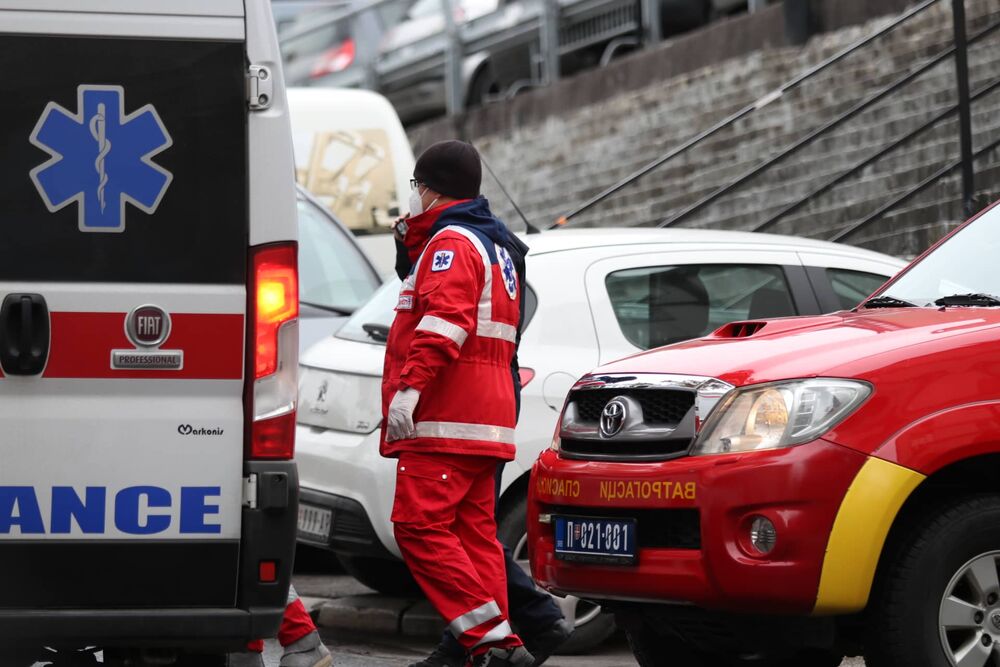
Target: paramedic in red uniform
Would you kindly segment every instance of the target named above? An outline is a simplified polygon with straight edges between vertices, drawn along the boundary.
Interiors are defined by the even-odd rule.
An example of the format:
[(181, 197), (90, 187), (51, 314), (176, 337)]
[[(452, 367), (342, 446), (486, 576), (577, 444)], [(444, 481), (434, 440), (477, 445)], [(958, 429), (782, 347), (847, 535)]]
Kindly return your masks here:
[(477, 667), (530, 667), (534, 661), (508, 622), (505, 565), (494, 516), (494, 474), (499, 463), (514, 459), (515, 396), (510, 370), (515, 348), (521, 290), (510, 254), (504, 249), (509, 231), (491, 212), (487, 201), (479, 195), (481, 171), (479, 155), (471, 145), (452, 140), (431, 145), (416, 162), (410, 200), (410, 216), (397, 227), (414, 267), (403, 282), (387, 344), (382, 390), (384, 422), (381, 447), (382, 456), (398, 458), (396, 492), (392, 515), (396, 540), (412, 574)]

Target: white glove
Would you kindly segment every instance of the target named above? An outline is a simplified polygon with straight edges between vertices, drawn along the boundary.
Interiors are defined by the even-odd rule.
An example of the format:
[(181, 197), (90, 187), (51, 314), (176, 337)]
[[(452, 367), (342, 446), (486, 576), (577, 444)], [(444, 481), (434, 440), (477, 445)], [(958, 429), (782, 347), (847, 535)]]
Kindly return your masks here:
[(397, 391), (390, 403), (386, 420), (386, 441), (389, 442), (397, 440), (415, 437), (416, 433), (413, 421), (413, 413), (420, 397), (420, 392), (411, 387)]

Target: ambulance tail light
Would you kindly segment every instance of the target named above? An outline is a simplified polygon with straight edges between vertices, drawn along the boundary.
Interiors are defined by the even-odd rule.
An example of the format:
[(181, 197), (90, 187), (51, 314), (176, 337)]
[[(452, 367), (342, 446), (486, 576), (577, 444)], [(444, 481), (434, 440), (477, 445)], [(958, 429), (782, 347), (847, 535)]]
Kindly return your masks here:
[(528, 385), (534, 378), (536, 374), (533, 369), (522, 367), (518, 369), (520, 383), (522, 388)]
[(251, 250), (249, 296), (249, 318), (250, 322), (248, 371), (254, 369), (247, 393), (248, 438), (248, 457), (254, 459), (289, 459), (293, 457), (298, 365), (298, 319), (299, 311), (297, 249), (296, 243), (281, 243), (257, 247)]

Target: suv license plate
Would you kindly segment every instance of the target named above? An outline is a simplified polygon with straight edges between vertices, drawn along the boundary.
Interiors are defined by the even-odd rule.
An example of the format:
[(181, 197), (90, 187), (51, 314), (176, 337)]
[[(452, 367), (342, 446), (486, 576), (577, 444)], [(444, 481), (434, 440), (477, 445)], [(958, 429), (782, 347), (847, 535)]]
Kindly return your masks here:
[(613, 519), (561, 516), (553, 517), (555, 528), (555, 554), (560, 560), (609, 564), (630, 565), (635, 564), (637, 551), (637, 521), (633, 519)]
[(332, 523), (332, 511), (324, 508), (305, 504), (300, 504), (298, 510), (298, 531), (305, 536), (315, 538), (319, 538), (325, 542), (328, 539)]

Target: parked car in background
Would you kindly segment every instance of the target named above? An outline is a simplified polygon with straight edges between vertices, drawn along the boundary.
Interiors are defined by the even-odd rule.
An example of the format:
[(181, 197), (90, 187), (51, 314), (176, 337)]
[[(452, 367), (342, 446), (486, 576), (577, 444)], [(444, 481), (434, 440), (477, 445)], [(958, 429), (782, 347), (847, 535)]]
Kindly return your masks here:
[(411, 0), (392, 0), (376, 3), (365, 0), (356, 0), (328, 5), (324, 10), (304, 12), (288, 22), (278, 35), (286, 78), (290, 86), (305, 86), (374, 88), (373, 66), (381, 37), (386, 30), (400, 21)]
[[(544, 83), (542, 39), (546, 0), (451, 0), (463, 50), (460, 87), (465, 107), (476, 107), (494, 97), (514, 95), (522, 89)], [(400, 23), (386, 32), (380, 45), (375, 70), (378, 90), (391, 100), (405, 123), (413, 123), (446, 111), (445, 71), (449, 44), (441, 0), (416, 0)], [(556, 0), (559, 68), (565, 76), (590, 67), (603, 66), (619, 54), (640, 47), (647, 32), (641, 0)], [(747, 6), (746, 0), (659, 0), (661, 34), (668, 37), (706, 24), (712, 16), (731, 13)]]
[(299, 324), (300, 350), (304, 351), (319, 340), (332, 334), (360, 306), (368, 301), (381, 282), (378, 273), (348, 229), (323, 206), (299, 186), (297, 190), (297, 209), (299, 236), (298, 251), (300, 314)]
[(271, 0), (271, 10), (280, 39), (281, 33), (292, 25), (302, 16), (316, 12), (333, 9), (342, 8), (349, 4), (349, 0)]
[(297, 182), (355, 233), (385, 232), (400, 212), (400, 204), (407, 202), (414, 161), (409, 141), (394, 109), (383, 97), (370, 91), (326, 88), (290, 88), (287, 92), (291, 120)]
[[(515, 550), (515, 557), (527, 567), (525, 512), (529, 470), (541, 451), (548, 447), (566, 394), (581, 375), (598, 364), (655, 347), (704, 335), (732, 320), (823, 313), (855, 306), (905, 264), (891, 257), (842, 245), (781, 236), (704, 230), (560, 229), (525, 238), (531, 247), (527, 260), (525, 326), (520, 349), (523, 412), (517, 429), (517, 458), (505, 467), (498, 515), (501, 538)], [(376, 590), (392, 594), (412, 590), (412, 581), (400, 559), (389, 518), (395, 485), (395, 463), (379, 456), (380, 388), (386, 337), (394, 315), (400, 283), (395, 279), (382, 287), (339, 331), (308, 350), (301, 359), (297, 437), (301, 490), (299, 542), (333, 551), (350, 574)], [(571, 598), (558, 600), (577, 630), (569, 649), (582, 650), (604, 640), (613, 629), (613, 621), (594, 604)]]

